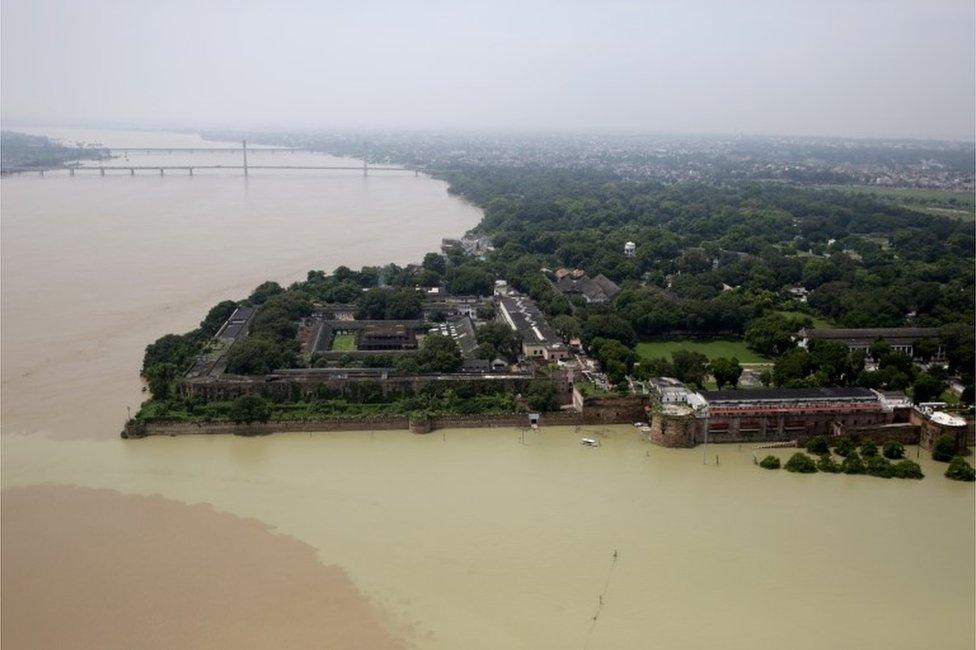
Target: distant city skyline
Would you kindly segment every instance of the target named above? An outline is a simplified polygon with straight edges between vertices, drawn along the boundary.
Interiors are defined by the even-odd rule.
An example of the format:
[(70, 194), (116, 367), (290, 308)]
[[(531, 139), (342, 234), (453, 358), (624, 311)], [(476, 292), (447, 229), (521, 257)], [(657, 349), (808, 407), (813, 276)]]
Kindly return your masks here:
[(439, 3), (189, 2), (6, 0), (2, 3), (2, 120), (5, 126), (18, 124), (177, 128), (522, 132), (932, 139), (972, 142), (976, 137), (976, 48), (974, 42), (975, 9), (972, 1), (796, 1), (610, 3), (548, 2)]

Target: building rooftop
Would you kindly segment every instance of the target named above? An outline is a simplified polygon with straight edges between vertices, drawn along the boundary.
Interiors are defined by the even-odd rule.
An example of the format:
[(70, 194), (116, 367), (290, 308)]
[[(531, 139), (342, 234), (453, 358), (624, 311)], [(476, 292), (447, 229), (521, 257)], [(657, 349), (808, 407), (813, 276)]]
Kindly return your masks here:
[(873, 342), (880, 338), (887, 341), (896, 340), (914, 340), (939, 337), (939, 328), (901, 327), (899, 328), (854, 328), (844, 329), (812, 328), (802, 330), (801, 335), (807, 338), (825, 340), (862, 341)]
[(589, 302), (597, 303), (609, 301), (620, 292), (619, 286), (607, 277), (601, 274), (592, 279), (583, 272), (576, 273), (578, 270), (571, 273), (561, 275), (555, 283), (556, 289), (564, 294), (580, 294)]
[(551, 346), (563, 346), (562, 340), (549, 326), (545, 319), (532, 300), (524, 296), (500, 297), (499, 304), (503, 317), (510, 326), (521, 335), (524, 341), (529, 344), (541, 344)]
[(249, 321), (256, 311), (257, 307), (238, 307), (218, 332), (216, 337), (221, 338), (235, 340), (244, 332)]
[(708, 403), (730, 402), (747, 402), (768, 401), (772, 402), (793, 401), (866, 400), (878, 400), (878, 395), (870, 389), (857, 387), (842, 387), (838, 388), (808, 388), (786, 389), (750, 389), (705, 391), (701, 393)]

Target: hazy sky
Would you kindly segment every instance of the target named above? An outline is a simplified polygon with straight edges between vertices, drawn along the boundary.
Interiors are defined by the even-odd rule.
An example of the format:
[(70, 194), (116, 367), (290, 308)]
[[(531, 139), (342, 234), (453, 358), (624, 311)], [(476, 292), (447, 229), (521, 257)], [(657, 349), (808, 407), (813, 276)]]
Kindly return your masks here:
[(580, 2), (342, 1), (227, 2), (216, 0), (2, 0), (2, 119), (7, 122), (260, 127), (604, 130), (974, 138), (974, 0), (841, 0)]

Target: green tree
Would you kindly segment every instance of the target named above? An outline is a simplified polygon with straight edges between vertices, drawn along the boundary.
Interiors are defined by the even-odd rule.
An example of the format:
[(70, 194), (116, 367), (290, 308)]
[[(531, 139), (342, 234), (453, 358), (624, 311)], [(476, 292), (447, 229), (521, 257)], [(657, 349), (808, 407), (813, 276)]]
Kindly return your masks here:
[(880, 456), (875, 455), (868, 458), (865, 463), (866, 473), (872, 476), (884, 478), (891, 478), (894, 474), (893, 468), (890, 461)]
[(499, 357), (514, 362), (522, 351), (522, 337), (504, 322), (490, 322), (478, 327), (476, 334), (476, 339), (479, 345), (477, 355), (480, 358), (491, 360)]
[(809, 453), (817, 455), (829, 455), (830, 451), (828, 442), (824, 436), (814, 436), (807, 441), (806, 448)]
[(191, 333), (182, 335), (168, 334), (161, 337), (146, 347), (143, 362), (143, 375), (151, 366), (162, 363), (172, 363), (182, 370), (188, 368), (201, 348), (201, 341)]
[(242, 395), (234, 400), (231, 404), (229, 412), (229, 416), (234, 422), (241, 423), (264, 422), (268, 421), (271, 411), (269, 403), (262, 397), (255, 395)]
[(448, 274), (450, 278), (449, 287), (452, 294), (459, 295), (470, 295), (489, 296), (493, 293), (494, 283), (493, 276), (482, 266), (476, 263), (467, 263), (459, 267), (452, 268)]
[(945, 476), (953, 480), (972, 482), (976, 480), (976, 471), (965, 458), (958, 456), (954, 456), (949, 463)]
[(847, 474), (863, 474), (865, 471), (865, 467), (863, 461), (856, 451), (852, 451), (841, 463), (841, 470)]
[(883, 453), (884, 457), (893, 460), (895, 460), (903, 458), (905, 453), (905, 446), (901, 443), (893, 440), (885, 443), (883, 449)]
[(420, 319), (423, 314), (423, 297), (419, 292), (411, 289), (403, 289), (394, 292), (390, 297), (385, 311), (384, 318), (391, 320), (407, 320)]
[(481, 320), (493, 320), (495, 317), (495, 309), (493, 304), (489, 302), (478, 305), (476, 309), (476, 317)]
[(817, 469), (815, 461), (809, 456), (801, 452), (798, 452), (793, 454), (784, 467), (787, 471), (797, 473), (815, 473)]
[(945, 383), (926, 372), (920, 372), (912, 385), (912, 392), (913, 398), (916, 404), (926, 402), (936, 401), (941, 395), (946, 387)]
[(256, 287), (249, 297), (249, 301), (253, 304), (257, 305), (261, 305), (273, 296), (283, 293), (284, 289), (277, 283), (272, 281), (267, 281)]
[(718, 388), (721, 389), (728, 384), (737, 389), (738, 382), (743, 370), (738, 359), (734, 357), (730, 359), (722, 357), (718, 357), (710, 362), (709, 369), (715, 379)]
[(941, 434), (935, 440), (932, 449), (932, 458), (937, 461), (944, 462), (949, 462), (956, 454), (956, 443), (954, 438), (947, 434)]
[(878, 453), (878, 448), (876, 443), (871, 440), (865, 440), (860, 446), (860, 451), (861, 455), (865, 458), (877, 457)]
[(433, 252), (429, 252), (425, 256), (422, 262), (422, 267), (427, 270), (442, 276), (446, 273), (447, 267), (446, 258), (442, 255)]
[(834, 448), (837, 454), (842, 457), (847, 457), (856, 452), (856, 446), (851, 438), (846, 436), (842, 436), (836, 440)]
[(753, 320), (746, 329), (744, 338), (748, 346), (761, 354), (769, 356), (777, 356), (797, 346), (793, 336), (803, 327), (803, 320), (784, 316), (780, 314), (773, 313)]
[(616, 339), (629, 348), (634, 347), (638, 341), (633, 328), (629, 322), (617, 316), (609, 315), (594, 315), (587, 318), (582, 327), (583, 342), (587, 345), (595, 338)]
[(856, 372), (850, 376), (851, 364), (850, 354), (846, 345), (830, 341), (815, 340), (810, 342), (809, 349), (811, 364), (818, 374), (822, 374), (824, 384), (829, 386), (842, 385), (849, 380), (853, 380), (856, 376)]
[(870, 356), (873, 360), (879, 361), (891, 352), (891, 346), (884, 339), (879, 338), (870, 345), (869, 350)]
[(532, 410), (539, 412), (553, 411), (558, 410), (558, 403), (556, 399), (556, 389), (552, 382), (544, 379), (533, 379), (529, 384), (527, 388), (525, 397), (528, 405)]
[(781, 462), (779, 458), (775, 456), (771, 455), (767, 455), (759, 464), (761, 468), (768, 469), (779, 469), (781, 466)]
[(429, 334), (424, 339), (420, 350), (416, 355), (417, 366), (420, 373), (448, 373), (458, 371), (462, 365), (462, 357), (456, 343), (452, 338), (438, 334)]
[(829, 473), (837, 473), (841, 471), (841, 466), (833, 459), (829, 453), (820, 456), (817, 462), (817, 467), (819, 471)]
[(775, 360), (773, 372), (773, 379), (776, 386), (803, 387), (806, 378), (811, 372), (813, 368), (809, 353), (805, 350), (797, 348), (789, 351)]
[(392, 293), (389, 289), (373, 287), (362, 293), (356, 301), (356, 306), (354, 315), (357, 320), (374, 320), (385, 319), (390, 300)]
[(233, 346), (227, 357), (226, 371), (231, 374), (251, 375), (260, 374), (267, 374), (277, 369), (289, 367), (292, 362), (293, 354), (286, 351), (282, 345), (263, 337), (257, 336), (249, 336)]
[(161, 400), (169, 399), (173, 395), (175, 383), (180, 374), (178, 366), (172, 363), (163, 362), (149, 367), (145, 373), (149, 389), (154, 399)]
[(550, 323), (554, 330), (567, 340), (580, 337), (582, 330), (578, 319), (568, 314), (561, 314), (551, 319)]
[(919, 479), (925, 478), (919, 465), (913, 461), (909, 460), (901, 460), (893, 465), (892, 471), (894, 476), (898, 478)]
[(708, 359), (704, 354), (697, 352), (685, 350), (678, 350), (671, 353), (675, 377), (681, 381), (686, 383), (690, 383), (700, 388), (704, 386), (707, 373), (707, 367)]
[(206, 337), (211, 337), (216, 334), (222, 325), (227, 321), (237, 308), (237, 302), (230, 300), (225, 300), (212, 307), (204, 319), (200, 324), (201, 333)]

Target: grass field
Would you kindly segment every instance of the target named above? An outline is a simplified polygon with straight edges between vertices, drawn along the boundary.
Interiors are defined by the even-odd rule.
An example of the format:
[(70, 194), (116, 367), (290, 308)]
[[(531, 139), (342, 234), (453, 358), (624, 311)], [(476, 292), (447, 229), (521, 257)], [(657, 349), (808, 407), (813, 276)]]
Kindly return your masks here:
[(834, 326), (831, 322), (821, 317), (814, 316), (797, 311), (791, 311), (779, 310), (774, 313), (786, 316), (808, 317), (812, 319), (813, 327), (820, 328), (833, 328)]
[(344, 333), (336, 334), (333, 340), (331, 348), (332, 351), (352, 351), (356, 350), (356, 337), (354, 334)]
[(973, 192), (930, 189), (908, 188), (890, 188), (870, 186), (849, 186), (829, 185), (821, 187), (855, 193), (867, 193), (892, 202), (907, 208), (930, 214), (971, 221), (976, 219), (976, 197)]
[(767, 363), (772, 361), (747, 348), (742, 340), (729, 339), (700, 340), (684, 339), (668, 340), (645, 341), (638, 343), (637, 349), (638, 356), (645, 359), (664, 357), (670, 360), (672, 352), (683, 349), (702, 353), (710, 359), (719, 357), (736, 358), (742, 363)]

